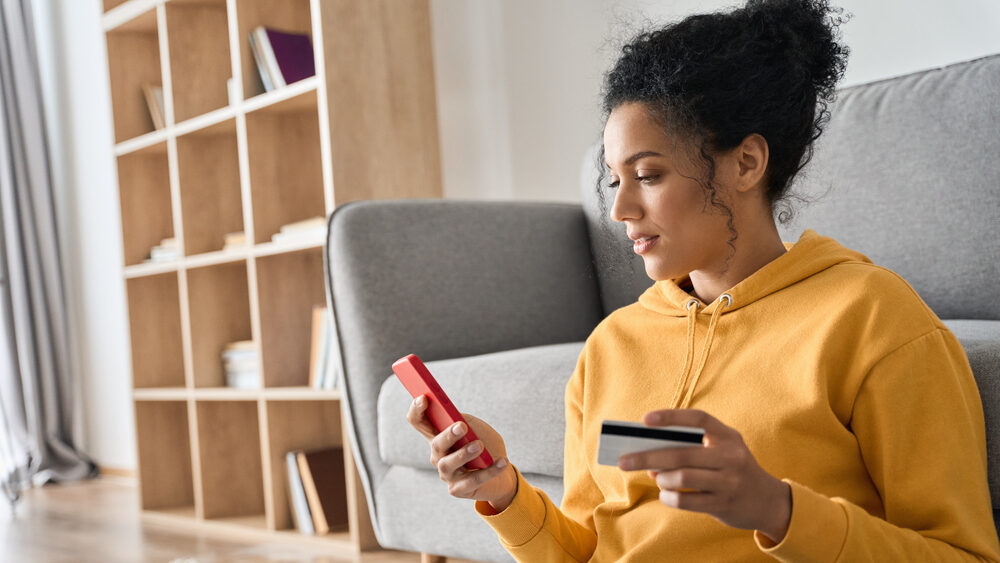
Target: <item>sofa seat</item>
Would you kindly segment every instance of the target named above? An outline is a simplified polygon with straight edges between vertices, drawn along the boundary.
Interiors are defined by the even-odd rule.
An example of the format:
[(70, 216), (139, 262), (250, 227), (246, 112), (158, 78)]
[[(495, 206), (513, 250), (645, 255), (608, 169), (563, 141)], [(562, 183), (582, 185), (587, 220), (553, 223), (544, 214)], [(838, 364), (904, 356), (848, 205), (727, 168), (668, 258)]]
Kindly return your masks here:
[[(496, 429), (505, 440), (509, 459), (523, 473), (542, 474), (562, 478), (565, 419), (564, 414), (564, 389), (574, 369), (584, 342), (560, 344), (539, 346), (462, 358), (426, 362), (427, 367), (460, 411), (479, 417)], [(379, 449), (382, 460), (388, 465), (434, 471), (429, 462), (430, 452), (427, 442), (408, 422), (406, 417), (412, 398), (396, 377), (390, 377), (383, 384), (379, 393), (377, 411)]]

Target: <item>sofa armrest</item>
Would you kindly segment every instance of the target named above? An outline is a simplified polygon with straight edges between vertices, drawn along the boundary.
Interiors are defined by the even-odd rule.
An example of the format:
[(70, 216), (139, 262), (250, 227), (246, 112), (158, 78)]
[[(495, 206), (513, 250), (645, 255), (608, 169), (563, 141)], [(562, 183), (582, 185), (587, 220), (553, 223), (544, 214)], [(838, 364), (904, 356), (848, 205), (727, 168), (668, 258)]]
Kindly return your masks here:
[(428, 361), (471, 356), (512, 349), (585, 340), (602, 316), (598, 286), (594, 275), (585, 218), (581, 205), (521, 202), (481, 202), (442, 200), (359, 201), (339, 206), (330, 216), (325, 255), (328, 300), (333, 314), (348, 420), (366, 490), (379, 480), (386, 469), (379, 459), (376, 431), (378, 389), (391, 373), (391, 362), (411, 352)]

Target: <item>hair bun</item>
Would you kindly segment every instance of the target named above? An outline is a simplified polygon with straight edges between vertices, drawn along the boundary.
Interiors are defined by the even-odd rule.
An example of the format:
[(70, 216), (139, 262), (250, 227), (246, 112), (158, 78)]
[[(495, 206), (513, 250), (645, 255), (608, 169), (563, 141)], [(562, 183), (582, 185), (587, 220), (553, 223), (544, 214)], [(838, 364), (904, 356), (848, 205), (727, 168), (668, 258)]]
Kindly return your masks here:
[(742, 10), (751, 28), (755, 30), (762, 46), (777, 46), (782, 52), (773, 55), (786, 58), (789, 70), (812, 83), (819, 99), (830, 99), (837, 84), (846, 71), (849, 48), (839, 42), (839, 26), (850, 18), (839, 8), (831, 8), (825, 0), (749, 0)]

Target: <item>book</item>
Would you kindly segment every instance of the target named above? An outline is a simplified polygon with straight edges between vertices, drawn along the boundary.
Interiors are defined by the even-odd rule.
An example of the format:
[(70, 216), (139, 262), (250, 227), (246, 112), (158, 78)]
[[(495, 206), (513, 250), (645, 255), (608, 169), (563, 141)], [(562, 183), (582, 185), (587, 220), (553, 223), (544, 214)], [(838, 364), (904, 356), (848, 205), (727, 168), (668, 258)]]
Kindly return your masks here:
[(155, 129), (159, 130), (166, 127), (164, 108), (163, 93), (162, 87), (158, 84), (147, 83), (142, 85), (142, 89), (150, 116)]
[(224, 249), (228, 249), (240, 246), (245, 246), (247, 242), (245, 232), (241, 231), (239, 232), (227, 233), (224, 237)]
[(259, 26), (250, 32), (251, 49), (259, 72), (266, 91), (271, 91), (315, 75), (314, 56), (311, 40), (308, 34), (295, 33)]
[(162, 239), (160, 244), (152, 248), (150, 254), (148, 261), (152, 262), (156, 262), (172, 260), (180, 258), (180, 248), (175, 237)]
[(277, 243), (286, 243), (309, 240), (320, 240), (326, 233), (327, 225), (325, 217), (315, 217), (291, 223), (284, 225), (280, 228), (279, 232), (272, 236), (272, 242)]
[(310, 373), (309, 383), (310, 387), (317, 389), (322, 389), (324, 382), (324, 375), (326, 366), (328, 351), (328, 330), (325, 322), (326, 318), (326, 307), (320, 306), (314, 306), (312, 316), (312, 331), (309, 375)]
[(332, 530), (348, 527), (347, 501), (344, 458), (342, 447), (332, 447), (320, 450), (296, 452), (296, 457), (299, 473), (314, 528), (316, 534), (324, 534)]
[(280, 227), (280, 232), (287, 233), (310, 230), (310, 231), (327, 227), (326, 226), (326, 219), (321, 216), (316, 216), (307, 219), (286, 224)]
[(252, 52), (262, 84), (266, 92), (274, 91), (276, 87), (271, 79), (272, 72), (268, 69), (266, 58), (259, 43), (257, 29), (249, 33), (249, 40)]
[(224, 346), (221, 354), (226, 383), (227, 387), (245, 389), (261, 389), (261, 374), (256, 347), (253, 340), (245, 340), (230, 343)]
[(309, 509), (308, 503), (298, 467), (296, 451), (286, 453), (286, 466), (291, 503), (290, 504), (292, 518), (297, 529), (302, 533), (312, 535), (315, 531)]

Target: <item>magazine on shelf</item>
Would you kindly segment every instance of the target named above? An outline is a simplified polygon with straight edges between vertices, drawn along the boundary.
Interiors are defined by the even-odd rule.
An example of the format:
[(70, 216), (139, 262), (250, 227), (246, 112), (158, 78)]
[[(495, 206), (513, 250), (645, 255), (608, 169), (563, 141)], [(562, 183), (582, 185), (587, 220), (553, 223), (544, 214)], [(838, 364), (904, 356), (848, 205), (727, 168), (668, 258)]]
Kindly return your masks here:
[(266, 91), (271, 91), (315, 75), (314, 56), (309, 34), (294, 33), (260, 26), (250, 32), (250, 44), (257, 68)]

